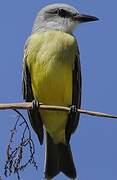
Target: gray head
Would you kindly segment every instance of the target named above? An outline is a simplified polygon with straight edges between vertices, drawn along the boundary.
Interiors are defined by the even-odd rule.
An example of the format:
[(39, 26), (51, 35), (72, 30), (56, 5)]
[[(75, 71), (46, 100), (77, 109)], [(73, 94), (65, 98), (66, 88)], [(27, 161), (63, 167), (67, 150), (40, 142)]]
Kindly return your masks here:
[(76, 26), (80, 23), (92, 21), (95, 21), (99, 19), (93, 16), (86, 15), (80, 14), (78, 10), (71, 6), (70, 5), (58, 3), (59, 4), (52, 4), (45, 7), (39, 12), (34, 23), (33, 30), (33, 32), (41, 31), (52, 30), (58, 30), (66, 32), (72, 34), (72, 33)]

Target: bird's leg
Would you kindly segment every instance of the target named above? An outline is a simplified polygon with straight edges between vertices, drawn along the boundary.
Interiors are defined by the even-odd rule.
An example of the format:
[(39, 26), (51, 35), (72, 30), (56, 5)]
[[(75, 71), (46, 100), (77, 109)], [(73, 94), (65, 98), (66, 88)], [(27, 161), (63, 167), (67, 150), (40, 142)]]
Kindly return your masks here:
[(70, 124), (71, 128), (71, 133), (75, 132), (74, 131), (75, 126), (77, 122), (76, 118), (77, 116), (77, 106), (75, 105), (71, 105), (70, 108), (68, 115), (68, 119), (69, 119), (71, 126)]
[(77, 117), (76, 119), (77, 115), (77, 107), (75, 105), (71, 105), (70, 108), (68, 115), (68, 118), (65, 130), (66, 138), (66, 143), (69, 144), (70, 139), (71, 135), (74, 131), (76, 127), (77, 121)]
[(69, 115), (70, 119), (72, 119), (76, 118), (77, 109), (76, 105), (72, 105), (70, 106)]
[(38, 110), (40, 105), (39, 102), (39, 100), (38, 102), (35, 98), (32, 102), (32, 109), (34, 110)]

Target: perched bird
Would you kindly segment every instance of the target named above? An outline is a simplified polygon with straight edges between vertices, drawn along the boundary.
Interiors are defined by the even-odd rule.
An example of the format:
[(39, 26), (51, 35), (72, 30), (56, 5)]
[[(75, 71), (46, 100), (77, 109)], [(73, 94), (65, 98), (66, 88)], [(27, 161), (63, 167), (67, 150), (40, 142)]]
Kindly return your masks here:
[(76, 171), (74, 163), (70, 146), (70, 138), (76, 129), (78, 125), (79, 119), (79, 113), (77, 113), (76, 108), (80, 108), (81, 100), (81, 77), (80, 56), (78, 47), (76, 39), (73, 35), (73, 32), (76, 26), (81, 23), (99, 20), (96, 17), (87, 15), (80, 14), (78, 10), (71, 6), (66, 4), (59, 3), (46, 6), (39, 12), (34, 23), (31, 35), (26, 42), (24, 51), (23, 72), (23, 96), (26, 102), (30, 101), (42, 103), (48, 105), (52, 105), (65, 106), (70, 107), (69, 113), (61, 111), (44, 110), (36, 108), (36, 106), (32, 109), (28, 111), (29, 118), (32, 126), (38, 137), (40, 144), (44, 143), (43, 142), (43, 127), (45, 128), (46, 134), (46, 142), (45, 169), (44, 171), (46, 179), (50, 179), (57, 175), (59, 172), (63, 172), (67, 177), (74, 179), (76, 178)]

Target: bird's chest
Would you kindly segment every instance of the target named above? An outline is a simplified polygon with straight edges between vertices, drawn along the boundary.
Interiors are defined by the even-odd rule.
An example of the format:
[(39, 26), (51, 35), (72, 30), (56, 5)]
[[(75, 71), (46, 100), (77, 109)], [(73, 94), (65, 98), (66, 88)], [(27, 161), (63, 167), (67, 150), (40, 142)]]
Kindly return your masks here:
[(49, 56), (38, 60), (38, 57), (37, 60), (33, 66), (33, 72), (32, 76), (33, 80), (32, 82), (34, 95), (40, 102), (48, 104), (63, 105), (67, 105), (71, 104), (72, 98), (72, 69), (73, 69), (71, 61), (67, 61), (70, 60), (63, 57), (62, 58), (62, 54), (58, 53), (60, 54), (57, 56), (54, 55), (54, 53)]
[[(74, 44), (75, 42), (73, 37), (65, 33), (56, 31), (48, 31), (50, 32), (45, 32), (38, 36), (39, 39), (38, 42), (36, 41), (30, 43), (32, 43), (30, 54), (31, 54), (30, 59), (30, 67), (31, 75), (32, 87), (34, 95), (34, 97), (42, 103), (60, 105), (67, 105), (71, 104), (72, 100), (72, 75), (73, 67), (75, 56), (75, 46)], [(35, 42), (38, 44), (36, 44), (35, 46)]]

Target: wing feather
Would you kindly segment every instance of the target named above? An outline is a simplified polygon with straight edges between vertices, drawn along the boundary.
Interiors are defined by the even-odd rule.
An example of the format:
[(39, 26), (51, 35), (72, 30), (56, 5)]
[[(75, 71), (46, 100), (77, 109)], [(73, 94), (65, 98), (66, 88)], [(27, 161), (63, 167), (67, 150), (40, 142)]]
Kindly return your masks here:
[[(72, 92), (72, 105), (74, 105), (78, 108), (80, 108), (81, 104), (81, 95), (82, 83), (81, 72), (80, 57), (79, 50), (77, 46), (77, 53), (75, 57), (74, 66), (72, 76), (73, 80), (71, 81), (73, 82), (72, 89), (73, 87)], [(66, 133), (66, 140), (69, 144), (69, 142), (72, 132), (73, 134), (78, 126), (80, 113), (76, 113), (75, 117), (71, 116), (69, 113), (68, 118), (68, 119), (65, 131)]]
[[(24, 56), (23, 69), (22, 87), (23, 95), (23, 99), (28, 102), (30, 102), (34, 100), (33, 91), (32, 92), (31, 81), (31, 76), (27, 63), (27, 56)], [(34, 130), (38, 136), (38, 137), (40, 144), (43, 144), (43, 125), (39, 111), (35, 109), (30, 109), (32, 110), (28, 110), (28, 115), (32, 126)], [(26, 54), (26, 49), (25, 52)]]

